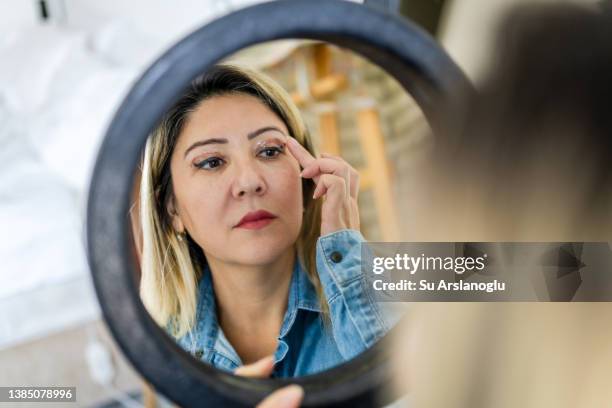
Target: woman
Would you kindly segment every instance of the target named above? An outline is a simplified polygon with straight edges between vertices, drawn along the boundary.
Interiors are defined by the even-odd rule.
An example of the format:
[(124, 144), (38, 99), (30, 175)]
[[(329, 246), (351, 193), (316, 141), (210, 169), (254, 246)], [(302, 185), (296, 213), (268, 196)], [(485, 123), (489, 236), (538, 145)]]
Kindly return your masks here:
[(221, 369), (233, 371), (243, 365), (258, 362), (256, 373), (271, 373), (277, 377), (298, 376), (320, 371), (352, 358), (374, 344), (389, 328), (372, 298), (367, 293), (361, 266), (361, 243), (365, 241), (360, 232), (357, 200), (359, 175), (344, 159), (328, 155), (318, 158), (301, 117), (286, 92), (271, 80), (258, 72), (227, 65), (218, 65), (193, 81), (190, 88), (168, 112), (148, 142), (145, 150), (141, 188), (141, 211), (143, 239), (141, 298), (154, 319), (177, 339), (178, 343), (197, 358)]

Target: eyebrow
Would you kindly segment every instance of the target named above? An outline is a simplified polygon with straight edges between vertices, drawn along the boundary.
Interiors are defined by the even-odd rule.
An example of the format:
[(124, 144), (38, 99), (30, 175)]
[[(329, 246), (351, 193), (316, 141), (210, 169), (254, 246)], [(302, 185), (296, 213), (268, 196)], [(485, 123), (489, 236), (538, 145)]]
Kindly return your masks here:
[[(195, 148), (198, 147), (210, 144), (224, 144), (228, 143), (228, 139), (222, 138), (212, 138), (204, 140), (198, 141), (194, 143), (186, 150), (184, 154), (184, 159), (190, 151)], [(247, 134), (247, 139), (250, 140), (268, 131), (276, 131), (284, 135), (285, 135), (283, 131), (277, 127), (273, 126), (268, 126), (261, 128)]]

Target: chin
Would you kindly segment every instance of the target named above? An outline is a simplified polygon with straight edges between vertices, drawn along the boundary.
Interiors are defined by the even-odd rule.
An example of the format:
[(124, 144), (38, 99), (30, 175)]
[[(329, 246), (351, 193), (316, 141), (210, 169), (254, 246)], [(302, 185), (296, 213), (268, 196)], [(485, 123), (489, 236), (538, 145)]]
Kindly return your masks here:
[(244, 264), (262, 264), (269, 263), (280, 257), (283, 253), (295, 243), (295, 240), (291, 241), (290, 239), (278, 236), (276, 235), (267, 236), (253, 237), (252, 239), (246, 240), (238, 247), (235, 248), (236, 250), (235, 256), (241, 260)]

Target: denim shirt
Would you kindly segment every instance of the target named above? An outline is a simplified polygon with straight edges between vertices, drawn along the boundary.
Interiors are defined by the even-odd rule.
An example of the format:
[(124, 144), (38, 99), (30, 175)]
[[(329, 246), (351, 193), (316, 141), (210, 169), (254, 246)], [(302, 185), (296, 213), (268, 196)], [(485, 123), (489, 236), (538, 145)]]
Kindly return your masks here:
[[(380, 308), (366, 289), (366, 281), (361, 269), (361, 243), (366, 241), (358, 230), (344, 229), (319, 237), (316, 247), (316, 265), (329, 308), (331, 324), (324, 324), (316, 291), (296, 256), (289, 292), (287, 308), (278, 338), (278, 345), (274, 356), (275, 366), (272, 377), (290, 377), (311, 374), (333, 367), (356, 356), (376, 343), (390, 329), (390, 323), (383, 315)], [(194, 328), (178, 340), (180, 346), (202, 361), (222, 370), (232, 371), (242, 365), (241, 359), (227, 339), (218, 323), (210, 269), (206, 267), (198, 286), (198, 297)]]

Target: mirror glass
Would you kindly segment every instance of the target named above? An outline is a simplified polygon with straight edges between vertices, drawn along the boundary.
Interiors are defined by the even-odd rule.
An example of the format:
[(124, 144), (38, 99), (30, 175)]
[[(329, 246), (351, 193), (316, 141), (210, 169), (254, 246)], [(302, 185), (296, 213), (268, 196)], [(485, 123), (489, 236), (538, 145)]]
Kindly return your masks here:
[(133, 249), (141, 300), (155, 321), (192, 357), (222, 370), (250, 377), (293, 377), (317, 373), (350, 360), (374, 345), (399, 321), (408, 303), (383, 302), (371, 295), (364, 259), (369, 254), (366, 242), (401, 242), (404, 221), (396, 197), (410, 195), (414, 180), (402, 176), (416, 170), (431, 145), (430, 128), (417, 104), (388, 73), (352, 52), (323, 42), (285, 40), (265, 43), (242, 50), (195, 79), (191, 88), (177, 101), (150, 136), (135, 178), (131, 210)]

